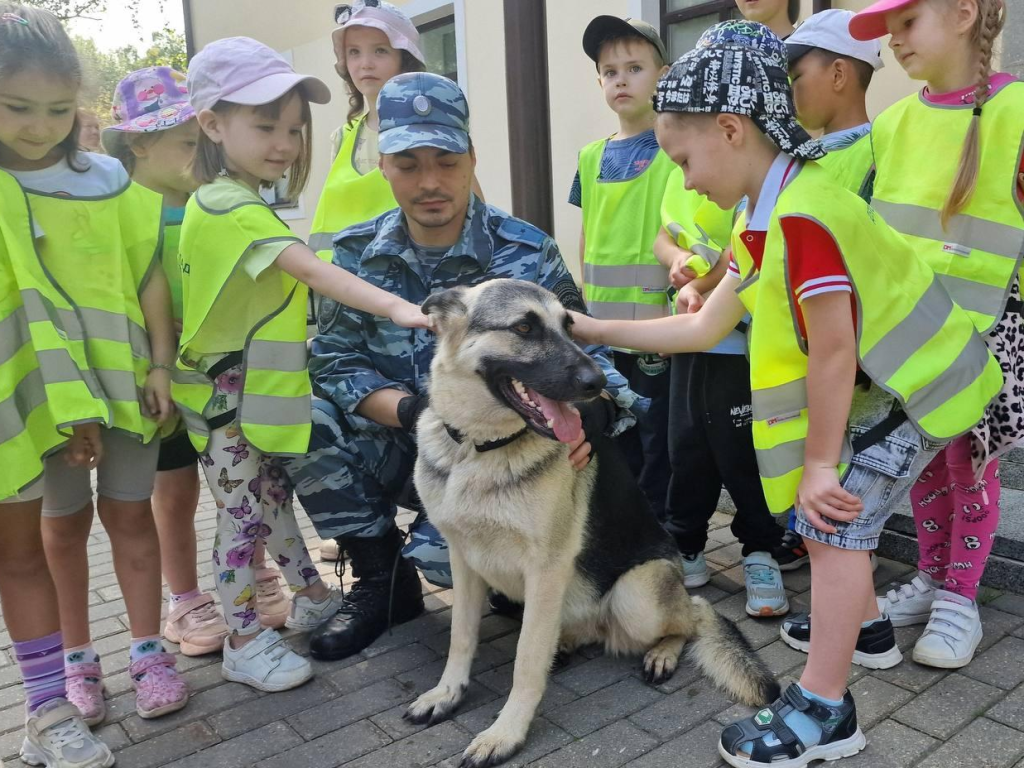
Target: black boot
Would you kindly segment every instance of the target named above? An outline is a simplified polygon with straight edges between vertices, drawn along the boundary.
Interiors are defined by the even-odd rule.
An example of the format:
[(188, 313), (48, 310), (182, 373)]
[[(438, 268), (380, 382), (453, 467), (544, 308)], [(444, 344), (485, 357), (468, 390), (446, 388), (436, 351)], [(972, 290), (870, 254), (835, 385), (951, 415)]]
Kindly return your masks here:
[[(310, 651), (313, 658), (320, 660), (340, 660), (356, 654), (375, 641), (389, 627), (389, 602), (391, 606), (390, 623), (397, 624), (407, 622), (420, 615), (424, 610), (420, 579), (414, 565), (400, 555), (402, 540), (396, 528), (378, 538), (339, 538), (340, 549), (348, 554), (356, 581), (347, 594), (341, 608), (335, 616), (312, 632), (310, 638)], [(392, 575), (394, 571), (394, 582), (392, 599)]]

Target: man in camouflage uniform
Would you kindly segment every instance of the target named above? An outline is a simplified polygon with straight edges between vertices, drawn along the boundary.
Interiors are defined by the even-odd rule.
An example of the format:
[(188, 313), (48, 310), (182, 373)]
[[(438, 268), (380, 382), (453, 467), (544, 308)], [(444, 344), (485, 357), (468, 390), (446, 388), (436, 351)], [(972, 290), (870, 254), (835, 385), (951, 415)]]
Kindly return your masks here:
[[(411, 478), (416, 455), (414, 422), (426, 404), (427, 381), (435, 343), (429, 331), (404, 328), (322, 298), (318, 313), (319, 334), (313, 342), (310, 369), (315, 395), (310, 453), (289, 463), (288, 470), (302, 503), (322, 538), (335, 538), (351, 560), (356, 581), (338, 615), (312, 633), (310, 647), (316, 659), (341, 659), (358, 652), (375, 640), (391, 622), (407, 621), (423, 611), (423, 601), (414, 563), (434, 585), (452, 585), (446, 543), (421, 512), (404, 547), (395, 523), (396, 503), (416, 505)], [(585, 312), (583, 301), (552, 239), (531, 225), (483, 203), (470, 192), (476, 160), (468, 133), (468, 108), (463, 93), (452, 80), (425, 73), (411, 73), (389, 80), (379, 97), (381, 167), (401, 207), (342, 232), (334, 239), (334, 263), (375, 285), (417, 303), (442, 290), (500, 277), (525, 279), (549, 288), (569, 307)], [(628, 409), (646, 407), (612, 366), (603, 348), (589, 349), (608, 377), (604, 426), (617, 433), (636, 421)], [(577, 467), (585, 466), (590, 446), (580, 440), (569, 457)]]

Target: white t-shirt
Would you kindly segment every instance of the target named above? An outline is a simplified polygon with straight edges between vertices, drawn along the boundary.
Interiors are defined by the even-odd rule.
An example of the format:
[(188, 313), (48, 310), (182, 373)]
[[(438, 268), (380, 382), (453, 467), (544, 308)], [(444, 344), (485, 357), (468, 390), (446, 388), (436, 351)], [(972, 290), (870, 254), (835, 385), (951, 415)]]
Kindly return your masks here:
[[(45, 169), (30, 171), (3, 169), (10, 173), (28, 191), (44, 194), (71, 197), (103, 197), (113, 194), (126, 186), (129, 182), (129, 177), (121, 162), (111, 157), (95, 153), (83, 152), (79, 154), (79, 167), (89, 166), (84, 172), (78, 172), (72, 169), (65, 158)], [(40, 238), (44, 233), (35, 221), (35, 236)]]

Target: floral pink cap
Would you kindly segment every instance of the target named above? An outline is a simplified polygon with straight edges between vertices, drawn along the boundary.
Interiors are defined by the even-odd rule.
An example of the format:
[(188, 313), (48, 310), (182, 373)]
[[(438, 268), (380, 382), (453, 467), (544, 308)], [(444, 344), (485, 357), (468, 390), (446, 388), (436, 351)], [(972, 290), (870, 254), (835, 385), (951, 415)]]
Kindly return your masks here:
[(112, 115), (117, 124), (104, 130), (102, 138), (105, 149), (110, 153), (121, 139), (120, 134), (129, 133), (147, 133), (168, 130), (195, 118), (195, 112), (189, 103), (184, 75), (166, 66), (144, 68), (131, 73), (121, 80), (114, 93)]

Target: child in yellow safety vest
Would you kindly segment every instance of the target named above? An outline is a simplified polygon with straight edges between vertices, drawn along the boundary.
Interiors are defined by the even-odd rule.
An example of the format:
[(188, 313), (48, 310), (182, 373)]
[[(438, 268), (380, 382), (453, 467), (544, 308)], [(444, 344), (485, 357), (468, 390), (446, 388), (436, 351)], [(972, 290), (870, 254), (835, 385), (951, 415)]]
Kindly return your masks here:
[(992, 72), (993, 49), (1004, 23), (1008, 4), (1002, 0), (884, 0), (855, 15), (849, 29), (857, 39), (874, 39), (890, 33), (889, 47), (911, 78), (927, 82), (923, 90), (896, 103), (877, 117), (871, 135), (877, 171), (872, 206), (911, 243), (916, 254), (930, 265), (953, 300), (968, 311), (1005, 374), (1002, 390), (973, 431), (950, 444), (926, 469), (910, 494), (919, 544), (919, 572), (909, 583), (879, 599), (895, 626), (928, 623), (912, 652), (916, 662), (942, 668), (958, 668), (969, 664), (983, 636), (976, 592), (995, 539), (999, 516), (1000, 483), (997, 459), (1024, 439), (1024, 335), (1019, 272), (1024, 251), (1024, 84), (1009, 74)]
[[(580, 239), (580, 259), (587, 309), (596, 317), (639, 319), (668, 316), (671, 312), (669, 270), (658, 261), (652, 247), (661, 227), (661, 205), (672, 164), (658, 146), (653, 129), (654, 115), (650, 100), (658, 77), (666, 70), (667, 52), (656, 28), (638, 19), (623, 19), (607, 15), (594, 18), (583, 33), (583, 49), (595, 63), (604, 99), (618, 119), (618, 130), (610, 137), (591, 142), (581, 150), (568, 202), (582, 209), (583, 224)], [(629, 382), (631, 389), (651, 402), (646, 413), (638, 414), (637, 426), (617, 437), (644, 495), (660, 519), (664, 515), (669, 478), (668, 427), (669, 361), (660, 357), (624, 348), (614, 350), (614, 365)]]
[[(695, 50), (682, 57), (659, 83), (655, 103), (659, 144), (686, 175), (688, 185), (725, 209), (747, 196), (748, 204), (733, 233), (730, 271), (698, 313), (642, 322), (602, 321), (574, 314), (574, 333), (587, 342), (669, 352), (705, 350), (727, 334), (747, 311), (752, 317), (749, 339), (754, 441), (765, 499), (775, 515), (797, 506), (797, 527), (811, 556), (813, 640), (808, 619), (796, 620), (811, 651), (801, 677), (772, 705), (724, 729), (718, 751), (729, 765), (802, 767), (816, 760), (834, 760), (857, 753), (866, 744), (846, 682), (855, 654), (884, 667), (901, 659), (890, 621), (880, 615), (873, 590), (869, 558), (887, 517), (943, 443), (972, 429), (1001, 385), (1001, 371), (965, 311), (955, 306), (908, 244), (856, 195), (841, 187), (814, 161), (825, 153), (795, 121), (784, 44), (765, 27), (747, 22), (723, 22), (705, 32)], [(868, 389), (855, 384), (859, 376), (876, 384)]]
[[(111, 540), (116, 574), (125, 600), (132, 637), (129, 668), (140, 717), (154, 717), (183, 708), (188, 699), (187, 687), (160, 641), (160, 591), (159, 544), (149, 503), (158, 453), (157, 428), (173, 414), (169, 388), (174, 345), (167, 284), (161, 270), (152, 268), (158, 256), (161, 236), (160, 197), (132, 182), (116, 159), (78, 151), (76, 112), (82, 71), (69, 36), (51, 13), (5, 1), (0, 8), (0, 166), (25, 189), (32, 219), (31, 245), (58, 300), (21, 292), (27, 308), (38, 307), (64, 325), (64, 340), (80, 353), (52, 370), (53, 355), (39, 368), (43, 384), (82, 378), (105, 412), (90, 448), (98, 457), (98, 512)], [(102, 678), (98, 657), (89, 643), (87, 545), (93, 517), (90, 465), (56, 449), (45, 460), (42, 482), (43, 539), (60, 600), (64, 656), (59, 635), (40, 653), (47, 659), (54, 651), (66, 669), (69, 698), (75, 708), (49, 701), (30, 715), (23, 755), (28, 762), (66, 766), (76, 754), (60, 720), (84, 731), (81, 714), (91, 723), (103, 718), (102, 697), (94, 709), (87, 689)], [(52, 605), (44, 599), (18, 610), (5, 606), (7, 620), (39, 626), (53, 618)], [(87, 743), (86, 765), (109, 765), (113, 759), (105, 746)], [(26, 402), (24, 391), (9, 405)], [(38, 499), (39, 486), (27, 497)], [(5, 585), (5, 599), (15, 593)]]
[[(169, 283), (176, 331), (180, 333), (182, 314), (182, 280), (178, 262), (178, 248), (186, 201), (197, 186), (189, 170), (197, 143), (199, 128), (185, 88), (185, 76), (167, 67), (148, 67), (128, 74), (115, 89), (112, 110), (115, 124), (103, 131), (102, 142), (109, 155), (119, 159), (134, 181), (162, 196), (164, 225), (161, 264)], [(198, 588), (196, 537), (194, 523), (200, 492), (198, 455), (182, 427), (175, 433), (162, 439), (152, 503), (160, 540), (162, 569), (171, 593), (163, 635), (189, 657), (219, 651), (229, 630), (210, 597)], [(281, 623), (287, 614), (288, 602), (278, 587), (279, 603), (284, 609)]]
[(187, 203), (179, 250), (183, 290), (183, 326), (173, 392), (218, 507), (218, 526), (212, 557), (218, 590), (231, 632), (224, 644), (223, 676), (265, 691), (282, 691), (298, 686), (313, 676), (309, 662), (290, 649), (274, 628), (261, 629), (257, 608), (259, 588), (254, 559), (258, 543), (264, 540), (295, 595), (285, 625), (307, 631), (333, 616), (342, 602), (339, 591), (327, 587), (313, 566), (292, 509), (292, 488), (277, 456), (306, 453), (311, 424), (311, 389), (306, 367), (306, 285), (338, 302), (386, 317), (405, 327), (429, 327), (419, 308), (322, 260), (288, 229), (258, 193), (288, 174), (289, 198), (299, 194), (308, 176), (311, 151), (310, 102), (327, 103), (331, 95), (322, 80), (297, 74), (278, 53), (248, 37), (222, 39), (206, 46), (190, 63), (187, 89), (201, 129), (192, 173), (201, 186)]

